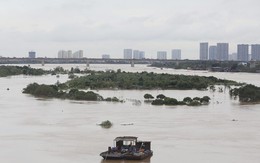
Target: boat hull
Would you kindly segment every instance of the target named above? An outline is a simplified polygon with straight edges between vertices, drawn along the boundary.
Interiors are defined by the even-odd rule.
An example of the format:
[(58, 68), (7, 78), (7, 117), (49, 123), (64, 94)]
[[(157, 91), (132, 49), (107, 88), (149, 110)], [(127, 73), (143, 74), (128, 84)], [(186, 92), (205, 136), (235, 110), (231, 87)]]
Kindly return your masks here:
[(106, 160), (142, 160), (152, 156), (153, 154), (153, 152), (151, 151), (147, 151), (140, 153), (141, 152), (133, 153), (121, 153), (123, 154), (119, 153), (111, 152), (105, 151), (107, 152), (103, 152), (99, 155), (101, 156)]

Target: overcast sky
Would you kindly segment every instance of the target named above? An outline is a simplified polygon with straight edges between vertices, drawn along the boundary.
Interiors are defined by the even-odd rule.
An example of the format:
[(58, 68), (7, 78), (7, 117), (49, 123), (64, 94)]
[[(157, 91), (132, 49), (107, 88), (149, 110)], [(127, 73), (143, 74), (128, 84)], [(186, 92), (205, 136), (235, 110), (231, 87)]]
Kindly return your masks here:
[(230, 52), (236, 52), (236, 43), (260, 43), (260, 0), (0, 0), (0, 56), (9, 57), (27, 57), (30, 50), (36, 51), (38, 57), (57, 57), (58, 51), (62, 49), (75, 51), (80, 49), (84, 50), (84, 57), (101, 57), (102, 54), (109, 54), (113, 58), (121, 58), (123, 55), (123, 49), (128, 48), (144, 50), (147, 58), (156, 57), (156, 52), (164, 50), (168, 52), (169, 59), (171, 49), (182, 49), (182, 58), (196, 59), (199, 58), (199, 43), (206, 41), (212, 44), (219, 42), (230, 42)]

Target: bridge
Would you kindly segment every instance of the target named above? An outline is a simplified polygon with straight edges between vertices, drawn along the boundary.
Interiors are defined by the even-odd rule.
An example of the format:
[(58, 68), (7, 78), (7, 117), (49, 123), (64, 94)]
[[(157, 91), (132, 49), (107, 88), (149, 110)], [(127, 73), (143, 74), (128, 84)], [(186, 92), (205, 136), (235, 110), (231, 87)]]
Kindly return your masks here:
[[(109, 59), (95, 58), (15, 58), (1, 57), (0, 60), (0, 64), (42, 64), (43, 66), (46, 64), (84, 64), (88, 67), (92, 64), (130, 64), (133, 68), (135, 64), (142, 64), (163, 63), (173, 63), (177, 65), (181, 64), (182, 63), (197, 63), (206, 62), (204, 63), (211, 62), (215, 62), (213, 61), (192, 60), (182, 60), (162, 59), (127, 59), (113, 58)], [(259, 65), (260, 61), (250, 61), (251, 66), (252, 65)], [(232, 62), (230, 61), (214, 61), (217, 62)], [(240, 61), (231, 61), (234, 62), (242, 62)]]
[(113, 58), (109, 59), (93, 58), (6, 58), (2, 57), (1, 59), (0, 57), (0, 64), (43, 64), (41, 65), (48, 64), (85, 64), (88, 66), (91, 64), (130, 64), (133, 68), (135, 64), (151, 64), (155, 62), (165, 63), (168, 62), (173, 62), (178, 64), (178, 63), (183, 61), (187, 62), (187, 61), (191, 62), (193, 61), (194, 62), (196, 60), (171, 60), (151, 59), (125, 59)]

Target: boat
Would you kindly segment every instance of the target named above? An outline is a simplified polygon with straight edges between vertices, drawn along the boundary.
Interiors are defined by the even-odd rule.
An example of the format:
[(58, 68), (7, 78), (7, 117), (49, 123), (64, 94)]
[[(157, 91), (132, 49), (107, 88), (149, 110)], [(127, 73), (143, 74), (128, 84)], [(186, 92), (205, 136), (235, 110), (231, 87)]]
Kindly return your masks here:
[(108, 147), (108, 150), (104, 152), (100, 153), (100, 157), (101, 156), (106, 160), (142, 160), (152, 156), (153, 155), (153, 151), (151, 149), (151, 141), (138, 141), (137, 138), (139, 137), (129, 136), (124, 136), (122, 137), (116, 137), (114, 140), (114, 147)]

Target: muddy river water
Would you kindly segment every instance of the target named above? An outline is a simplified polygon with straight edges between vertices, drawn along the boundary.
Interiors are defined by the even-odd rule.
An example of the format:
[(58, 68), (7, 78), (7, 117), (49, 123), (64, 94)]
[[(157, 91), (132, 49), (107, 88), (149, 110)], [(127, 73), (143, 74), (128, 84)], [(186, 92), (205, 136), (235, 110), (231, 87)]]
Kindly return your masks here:
[[(88, 102), (65, 100), (36, 98), (22, 93), (22, 89), (28, 84), (34, 82), (49, 84), (53, 84), (57, 82), (64, 82), (68, 80), (68, 75), (62, 75), (58, 78), (50, 75), (42, 76), (18, 76), (0, 78), (0, 163), (27, 163), (31, 162), (44, 163), (138, 163), (146, 162), (151, 163), (175, 162), (180, 163), (260, 163), (260, 104), (248, 105), (242, 105), (236, 100), (231, 100), (227, 89), (222, 92), (217, 92), (190, 90), (186, 91), (170, 90), (94, 90), (104, 97), (115, 96), (126, 101), (122, 103), (100, 102)], [(101, 158), (99, 154), (113, 144), (113, 139), (118, 136), (136, 136), (141, 140), (152, 140), (153, 157), (142, 161), (108, 161)], [(162, 69), (151, 68), (144, 65), (137, 65), (133, 68), (128, 65), (90, 65), (90, 69), (96, 70), (117, 69), (133, 72), (142, 71), (177, 74), (210, 76), (250, 83), (260, 86), (260, 74), (238, 73), (212, 73), (204, 71), (197, 71)], [(144, 102), (143, 96), (146, 92), (155, 95), (162, 94), (182, 100), (186, 96), (194, 97), (207, 95), (212, 99), (210, 105), (197, 107), (183, 106), (154, 106)], [(113, 124), (112, 128), (104, 129), (96, 124), (109, 119)], [(31, 65), (31, 67), (50, 69), (58, 65)], [(86, 68), (85, 65), (60, 65), (67, 69), (73, 67)]]

